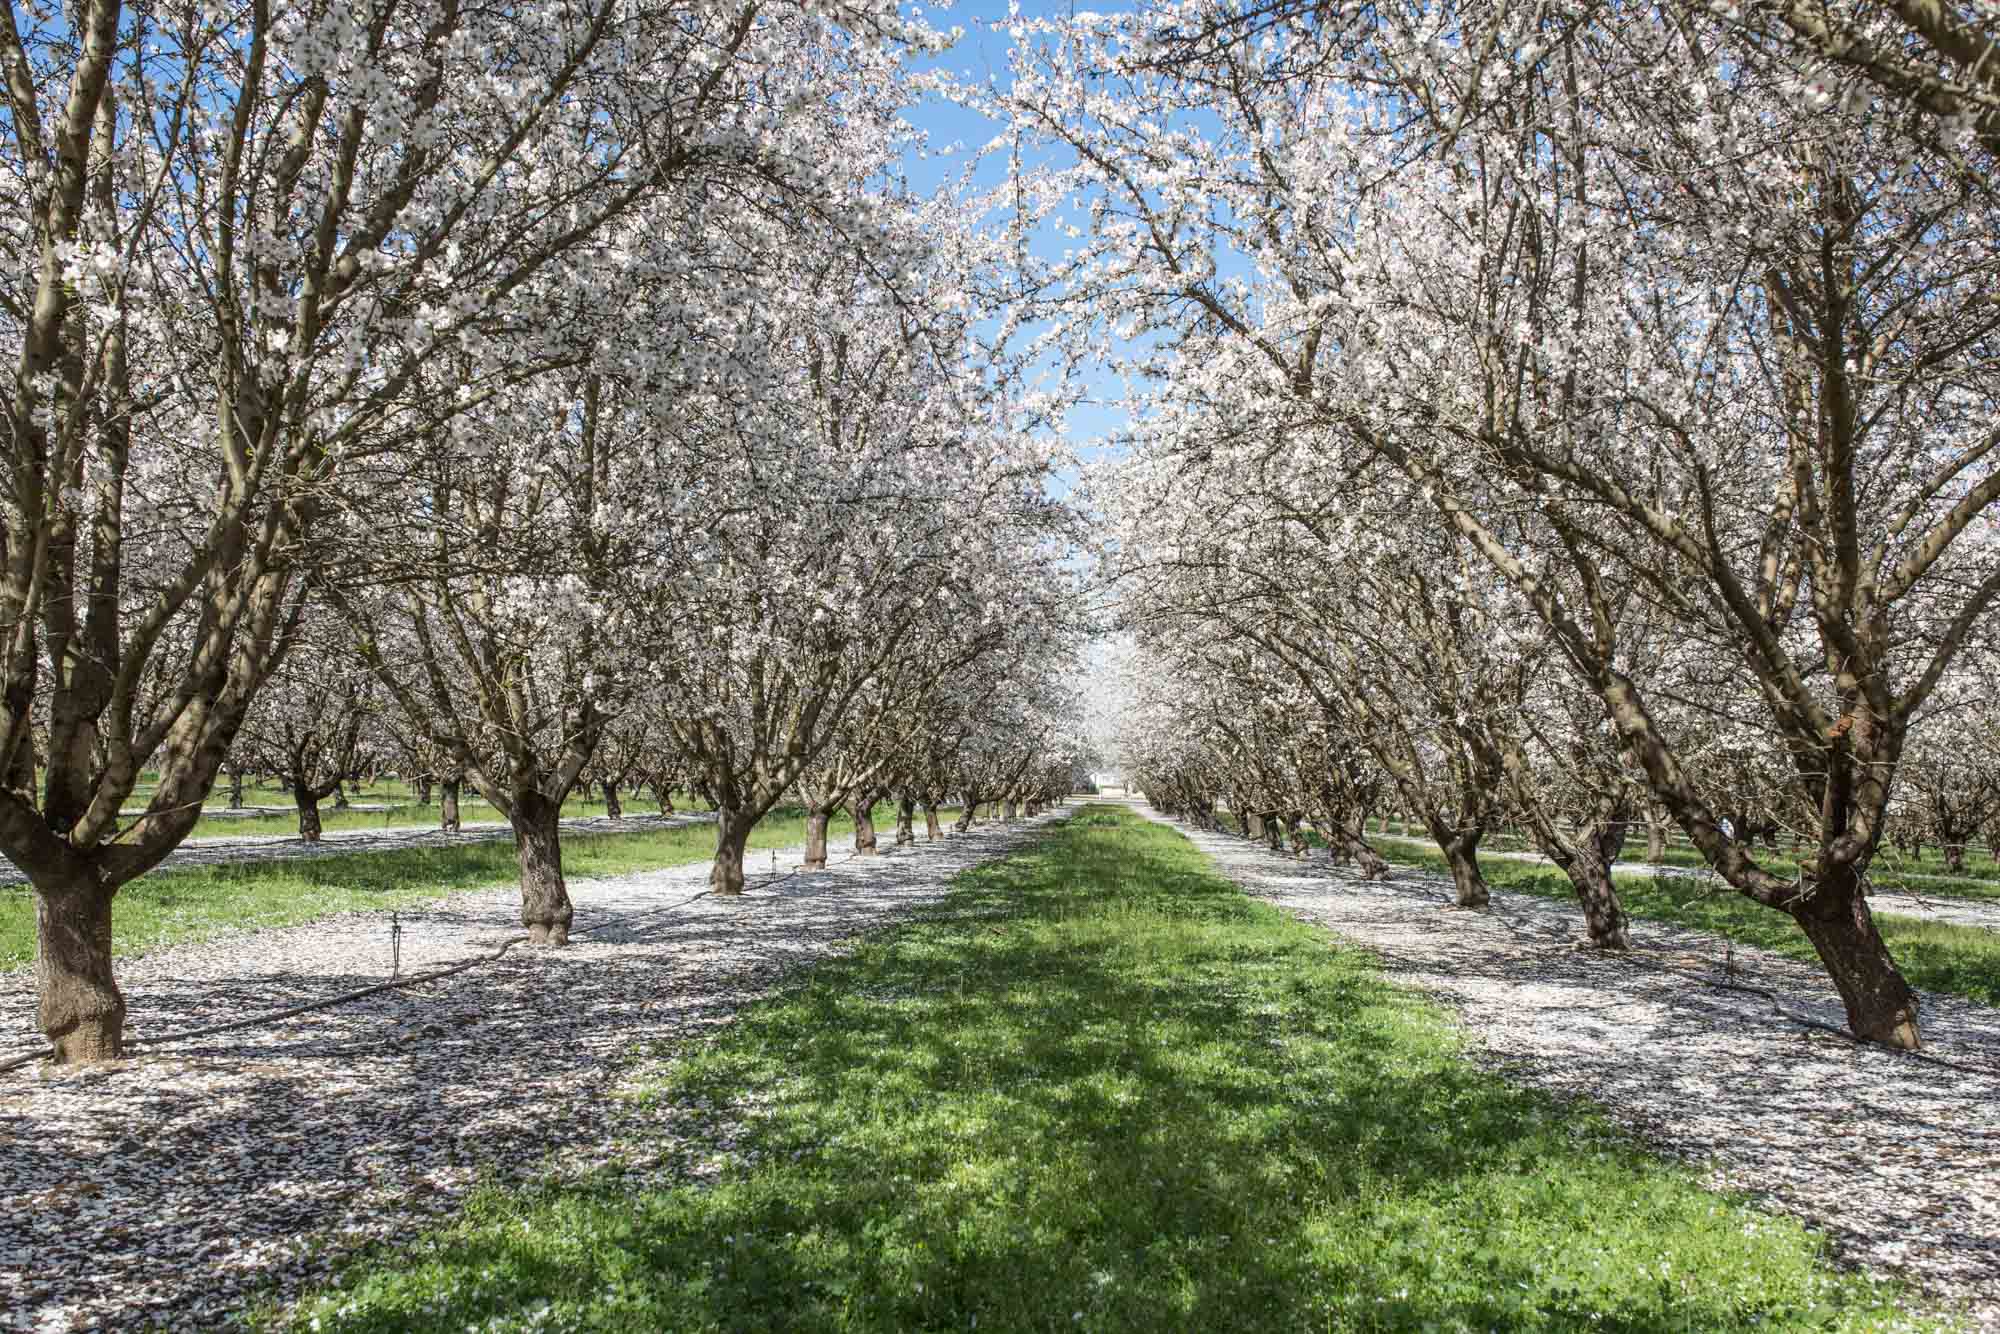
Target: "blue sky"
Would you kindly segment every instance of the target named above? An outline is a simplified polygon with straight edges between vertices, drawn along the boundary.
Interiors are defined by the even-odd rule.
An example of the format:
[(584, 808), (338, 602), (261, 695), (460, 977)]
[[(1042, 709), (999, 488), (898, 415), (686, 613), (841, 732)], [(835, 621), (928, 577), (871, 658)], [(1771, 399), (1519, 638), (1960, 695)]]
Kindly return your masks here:
[[(963, 28), (963, 35), (948, 53), (926, 65), (943, 69), (968, 82), (992, 81), (1004, 88), (1009, 83), (1009, 53), (1013, 43), (1006, 29), (1010, 16), (1008, 0), (965, 0), (953, 5), (909, 4), (904, 9), (938, 29)], [(905, 117), (927, 133), (934, 152), (925, 160), (913, 160), (904, 164), (912, 186), (928, 190), (962, 173), (965, 155), (978, 152), (1006, 128), (944, 99), (931, 98), (911, 109)], [(1095, 401), (1071, 411), (1063, 434), (1080, 453), (1094, 453), (1096, 442), (1124, 427), (1126, 415), (1110, 403), (1123, 393), (1117, 379), (1107, 375), (1088, 378)], [(1018, 17), (1025, 18), (1085, 11), (1116, 12), (1128, 7), (1117, 0), (1085, 5), (1044, 0), (1019, 0)], [(998, 185), (1006, 179), (1006, 157), (997, 155), (982, 165), (974, 180), (983, 185)], [(1060, 255), (1062, 242), (1044, 230), (1030, 234), (1029, 249)]]

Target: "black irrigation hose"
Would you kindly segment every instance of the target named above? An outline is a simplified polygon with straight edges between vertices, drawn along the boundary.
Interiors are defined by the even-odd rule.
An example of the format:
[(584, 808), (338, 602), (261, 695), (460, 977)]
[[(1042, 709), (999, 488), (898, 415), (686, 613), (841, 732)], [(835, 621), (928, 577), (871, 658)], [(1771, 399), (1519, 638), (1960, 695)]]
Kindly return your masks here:
[[(1859, 1037), (1848, 1029), (1792, 1012), (1784, 1008), (1778, 995), (1769, 989), (1725, 981), (1627, 952), (1621, 956), (1625, 961), (1655, 968), (1716, 989), (1760, 996), (1766, 999), (1779, 1017), (1804, 1027), (1833, 1034), (1860, 1048), (1884, 1053), (1909, 1060), (1959, 1072), (2000, 1079), (2000, 1068), (1959, 1062), (1920, 1051), (1901, 1048)], [(1557, 938), (1519, 928), (1504, 913), (1490, 913), (1517, 935), (1536, 937), (1552, 942)], [(1219, 828), (1212, 831), (1268, 850), (1262, 842)]]
[[(375, 994), (442, 979), (501, 958), (509, 949), (530, 939), (526, 935), (508, 938), (492, 954), (479, 955), (430, 972), (393, 979), (328, 998), (217, 1025), (154, 1037), (128, 1039), (124, 1045), (128, 1048), (164, 1046), (274, 1022), (282, 1019), (346, 1004)], [(711, 888), (674, 903), (618, 917), (613, 917), (570, 932), (571, 936), (586, 935), (603, 928), (677, 910), (716, 892)], [(39, 1048), (0, 1062), (1, 1074), (52, 1056), (51, 1048)], [(753, 888), (762, 891), (808, 873), (803, 865), (793, 871), (757, 882)], [(830, 864), (844, 864), (862, 854), (851, 852)]]

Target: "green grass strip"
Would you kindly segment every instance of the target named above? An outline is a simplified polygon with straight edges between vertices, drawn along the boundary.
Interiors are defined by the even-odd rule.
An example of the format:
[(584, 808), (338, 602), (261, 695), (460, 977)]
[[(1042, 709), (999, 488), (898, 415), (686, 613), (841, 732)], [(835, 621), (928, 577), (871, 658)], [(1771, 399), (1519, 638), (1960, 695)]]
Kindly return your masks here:
[[(519, 869), (512, 840), (193, 867), (145, 876), (120, 888), (113, 905), (113, 948), (120, 957), (205, 939), (232, 928), (293, 926), (343, 911), (409, 909), (454, 893), (516, 883)], [(706, 861), (714, 856), (715, 832), (710, 824), (663, 830), (563, 837), (565, 879), (606, 877)], [(35, 954), (35, 910), (32, 892), (26, 885), (0, 887), (0, 970), (30, 966)], [(770, 813), (753, 831), (748, 846), (753, 854), (796, 846), (804, 842), (804, 818), (800, 810), (781, 808)], [(844, 814), (829, 823), (829, 846), (836, 857), (854, 826)], [(878, 838), (893, 839), (894, 808), (885, 804), (875, 810)], [(751, 855), (745, 867), (752, 877), (770, 872), (770, 862)]]
[[(1817, 962), (1817, 955), (1807, 937), (1790, 917), (1744, 898), (1720, 882), (1619, 870), (1614, 876), (1621, 901), (1630, 915), (1697, 929), (1802, 961)], [(1961, 996), (1989, 1005), (2000, 1005), (2000, 932), (1980, 927), (1924, 920), (1900, 914), (1876, 911), (1874, 918), (1902, 973), (1918, 989)], [(1576, 892), (1562, 872), (1549, 866), (1503, 858), (1484, 858), (1480, 868), (1490, 887), (1576, 903)], [(1383, 837), (1375, 845), (1390, 862), (1447, 874), (1443, 856), (1433, 849)]]
[(1441, 1011), (1386, 982), (1366, 956), (1243, 896), (1176, 832), (1094, 807), (1022, 854), (963, 874), (941, 909), (814, 970), (697, 1049), (663, 1053), (653, 1098), (678, 1107), (721, 1107), (735, 1145), (693, 1145), (684, 1161), (723, 1155), (712, 1183), (638, 1189), (616, 1181), (481, 1192), (446, 1230), (358, 1261), (282, 1323), (321, 1331), (488, 1330), (1601, 1330), (1867, 1329), (1897, 1326), (1896, 1291), (1832, 1269), (1811, 1232), (1700, 1188), (1691, 1172), (1648, 1156), (1594, 1115), (1561, 1106), (1470, 1065)]

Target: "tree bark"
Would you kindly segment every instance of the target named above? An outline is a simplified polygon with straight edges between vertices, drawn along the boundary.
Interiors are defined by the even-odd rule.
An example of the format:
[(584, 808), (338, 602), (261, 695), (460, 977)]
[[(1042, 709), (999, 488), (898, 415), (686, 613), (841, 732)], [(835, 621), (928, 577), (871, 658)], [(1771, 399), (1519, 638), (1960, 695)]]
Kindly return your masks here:
[(827, 865), (827, 828), (831, 812), (826, 808), (808, 807), (806, 819), (806, 848), (801, 870), (824, 871)]
[(898, 799), (897, 805), (895, 843), (899, 847), (915, 843), (914, 823), (915, 803), (912, 798), (904, 797)]
[(618, 790), (617, 782), (613, 780), (605, 780), (603, 787), (607, 818), (615, 820), (622, 819), (623, 812)]
[(516, 837), (522, 896), (522, 919), (533, 945), (565, 946), (574, 914), (562, 873), (559, 831), (560, 806), (536, 790), (515, 797), (510, 819)]
[(240, 769), (231, 769), (228, 774), (229, 782), (228, 810), (239, 810), (243, 808), (243, 795), (244, 787), (243, 774)]
[(941, 835), (941, 827), (936, 802), (927, 801), (922, 804), (926, 820), (927, 841), (937, 841)]
[(1562, 867), (1578, 895), (1592, 945), (1605, 950), (1625, 950), (1630, 948), (1627, 921), (1606, 861), (1583, 850)]
[(322, 822), (318, 807), (318, 795), (306, 784), (295, 784), (293, 789), (297, 813), (299, 834), (302, 840), (310, 844), (319, 843), (322, 832)]
[(1244, 837), (1254, 841), (1264, 838), (1264, 822), (1260, 816), (1254, 813), (1243, 812), (1239, 815), (1243, 826)]
[(433, 782), (430, 776), (424, 775), (416, 778), (413, 783), (415, 789), (416, 803), (419, 807), (428, 807), (431, 803)]
[(346, 809), (350, 804), (344, 788), (344, 784), (339, 780), (335, 780), (332, 794), (336, 810)]
[(1337, 860), (1344, 856), (1353, 860), (1362, 878), (1372, 880), (1389, 878), (1390, 868), (1388, 863), (1368, 842), (1366, 837), (1367, 817), (1357, 818), (1352, 828), (1336, 818), (1328, 818), (1324, 824), (1328, 833), (1329, 859)]
[(447, 831), (457, 831), (461, 829), (460, 797), (462, 780), (455, 778), (441, 780), (441, 829)]
[(1945, 869), (1955, 874), (1961, 874), (1965, 871), (1966, 843), (1962, 841), (1946, 841), (1941, 846)]
[(726, 896), (741, 895), (745, 885), (745, 851), (753, 823), (738, 810), (718, 808), (716, 812), (717, 849), (710, 876), (710, 888), (713, 893)]
[(1009, 823), (1013, 822), (1018, 818), (1017, 805), (1015, 799), (1009, 798), (1003, 803), (1002, 820)]
[(1658, 865), (1665, 863), (1667, 829), (1667, 822), (1656, 814), (1647, 816), (1648, 839), (1646, 860), (1649, 864)]
[(1863, 1039), (1911, 1051), (1919, 1047), (1918, 1000), (1894, 963), (1875, 923), (1853, 868), (1845, 867), (1820, 881), (1789, 910), (1813, 944), (1841, 996), (1852, 1033)]
[(1483, 831), (1475, 829), (1449, 835), (1437, 840), (1444, 855), (1457, 891), (1457, 906), (1470, 909), (1486, 908), (1490, 902), (1490, 893), (1477, 864), (1477, 847)]
[(877, 855), (879, 851), (872, 815), (871, 794), (864, 793), (852, 800), (849, 805), (854, 819), (854, 850), (857, 855)]
[(53, 1046), (58, 1065), (115, 1060), (121, 1058), (125, 1001), (112, 973), (111, 907), (115, 889), (102, 886), (87, 872), (74, 883), (36, 887), (38, 947), (35, 966), (39, 1024)]

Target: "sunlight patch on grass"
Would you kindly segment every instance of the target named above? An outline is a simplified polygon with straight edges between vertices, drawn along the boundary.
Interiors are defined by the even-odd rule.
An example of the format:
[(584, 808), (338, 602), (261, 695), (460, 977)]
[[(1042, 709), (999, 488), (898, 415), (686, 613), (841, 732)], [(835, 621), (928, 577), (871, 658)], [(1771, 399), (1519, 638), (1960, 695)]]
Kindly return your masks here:
[[(1866, 1329), (1901, 1325), (1894, 1289), (1834, 1271), (1812, 1233), (1702, 1189), (1689, 1171), (1651, 1159), (1600, 1117), (1521, 1089), (1464, 1061), (1456, 1032), (1437, 1008), (1389, 985), (1365, 956), (1242, 895), (1173, 831), (1097, 811), (1052, 830), (1033, 850), (959, 876), (954, 894), (925, 918), (822, 965), (699, 1046), (658, 1050), (646, 1096), (664, 1106), (717, 1108), (734, 1137), (668, 1147), (683, 1169), (648, 1189), (618, 1181), (482, 1191), (454, 1226), (353, 1262), (333, 1286), (265, 1323), (323, 1330), (603, 1329), (1022, 1330), (1609, 1330)], [(719, 1177), (696, 1180), (696, 1165), (720, 1161)]]

